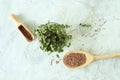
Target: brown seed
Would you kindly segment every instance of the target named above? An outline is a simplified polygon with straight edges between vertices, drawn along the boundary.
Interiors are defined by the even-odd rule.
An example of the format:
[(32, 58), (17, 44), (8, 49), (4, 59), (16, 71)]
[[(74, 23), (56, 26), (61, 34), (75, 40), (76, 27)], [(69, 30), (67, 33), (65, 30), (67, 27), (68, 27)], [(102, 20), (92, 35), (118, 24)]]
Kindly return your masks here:
[(64, 56), (63, 62), (67, 65), (71, 67), (75, 67), (83, 65), (86, 61), (86, 56), (84, 54), (80, 53), (70, 53), (70, 54), (65, 57)]
[(33, 38), (29, 32), (25, 29), (23, 25), (20, 25), (18, 28), (22, 33), (25, 37), (31, 41), (33, 40)]
[(58, 62), (60, 61), (56, 61), (56, 64), (60, 63)]

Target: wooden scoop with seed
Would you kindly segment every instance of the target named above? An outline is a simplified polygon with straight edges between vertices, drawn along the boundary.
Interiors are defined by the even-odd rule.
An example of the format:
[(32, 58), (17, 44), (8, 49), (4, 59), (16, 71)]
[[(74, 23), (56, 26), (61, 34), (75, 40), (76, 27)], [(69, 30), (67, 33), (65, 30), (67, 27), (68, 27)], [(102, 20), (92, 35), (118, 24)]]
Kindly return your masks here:
[(13, 15), (12, 13), (11, 18), (17, 26), (19, 30), (23, 35), (28, 42), (30, 42), (34, 40), (34, 35), (32, 33), (23, 23), (19, 22), (19, 20), (18, 20), (16, 15), (14, 13)]
[(66, 66), (69, 68), (73, 69), (86, 67), (88, 65), (94, 61), (97, 60), (101, 59), (110, 58), (120, 57), (120, 54), (115, 53), (117, 54), (111, 54), (97, 55), (93, 55), (89, 53), (82, 51), (70, 51), (72, 52), (68, 52), (63, 58), (63, 62), (65, 65)]

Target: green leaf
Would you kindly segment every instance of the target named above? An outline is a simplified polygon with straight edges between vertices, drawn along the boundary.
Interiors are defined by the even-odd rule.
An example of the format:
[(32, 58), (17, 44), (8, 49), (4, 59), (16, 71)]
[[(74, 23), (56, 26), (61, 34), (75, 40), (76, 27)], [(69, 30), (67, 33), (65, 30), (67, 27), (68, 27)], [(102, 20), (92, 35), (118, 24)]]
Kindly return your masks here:
[(39, 26), (37, 27), (39, 28), (34, 30), (35, 34), (39, 37), (38, 38), (40, 44), (40, 48), (45, 51), (47, 52), (51, 52), (49, 53), (54, 52), (60, 52), (58, 53), (63, 52), (63, 49), (66, 45), (68, 48), (71, 44), (67, 42), (72, 38), (72, 35), (68, 35), (65, 31), (67, 31), (65, 29), (70, 27), (70, 25), (64, 24), (60, 24), (52, 22), (48, 21), (50, 22), (45, 23), (47, 24), (42, 24)]

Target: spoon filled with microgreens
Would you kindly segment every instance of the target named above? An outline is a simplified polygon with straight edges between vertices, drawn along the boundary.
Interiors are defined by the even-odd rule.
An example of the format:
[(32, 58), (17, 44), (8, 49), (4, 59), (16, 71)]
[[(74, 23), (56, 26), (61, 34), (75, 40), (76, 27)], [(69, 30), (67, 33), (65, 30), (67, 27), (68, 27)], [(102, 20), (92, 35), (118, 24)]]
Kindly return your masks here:
[(66, 54), (65, 55), (63, 58), (63, 62), (66, 67), (73, 69), (81, 68), (85, 67), (94, 61), (107, 58), (111, 58), (120, 57), (120, 54), (114, 53), (115, 54), (111, 54), (97, 55), (93, 55), (89, 53), (82, 51), (73, 51), (69, 52)]

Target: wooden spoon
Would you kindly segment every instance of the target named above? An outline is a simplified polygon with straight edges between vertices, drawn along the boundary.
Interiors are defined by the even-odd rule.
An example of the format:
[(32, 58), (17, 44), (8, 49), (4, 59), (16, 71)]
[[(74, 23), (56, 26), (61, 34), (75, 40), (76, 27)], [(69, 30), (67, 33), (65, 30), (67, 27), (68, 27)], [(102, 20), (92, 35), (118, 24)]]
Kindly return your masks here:
[[(65, 65), (66, 66), (69, 68), (73, 69), (86, 67), (88, 65), (94, 61), (101, 59), (109, 58), (120, 57), (120, 54), (114, 53), (116, 54), (111, 54), (97, 55), (93, 55), (89, 53), (82, 51), (70, 51), (72, 52), (68, 52), (63, 58), (63, 62)], [(75, 67), (70, 66), (70, 65), (65, 63), (64, 60), (69, 54), (71, 54), (72, 53), (77, 53), (84, 54), (86, 57), (86, 62), (83, 64), (79, 66)]]
[(23, 35), (28, 42), (30, 42), (34, 40), (34, 35), (32, 33), (23, 23), (19, 22), (19, 21), (16, 15), (14, 13), (13, 15), (12, 13), (11, 18), (17, 26), (19, 30)]

